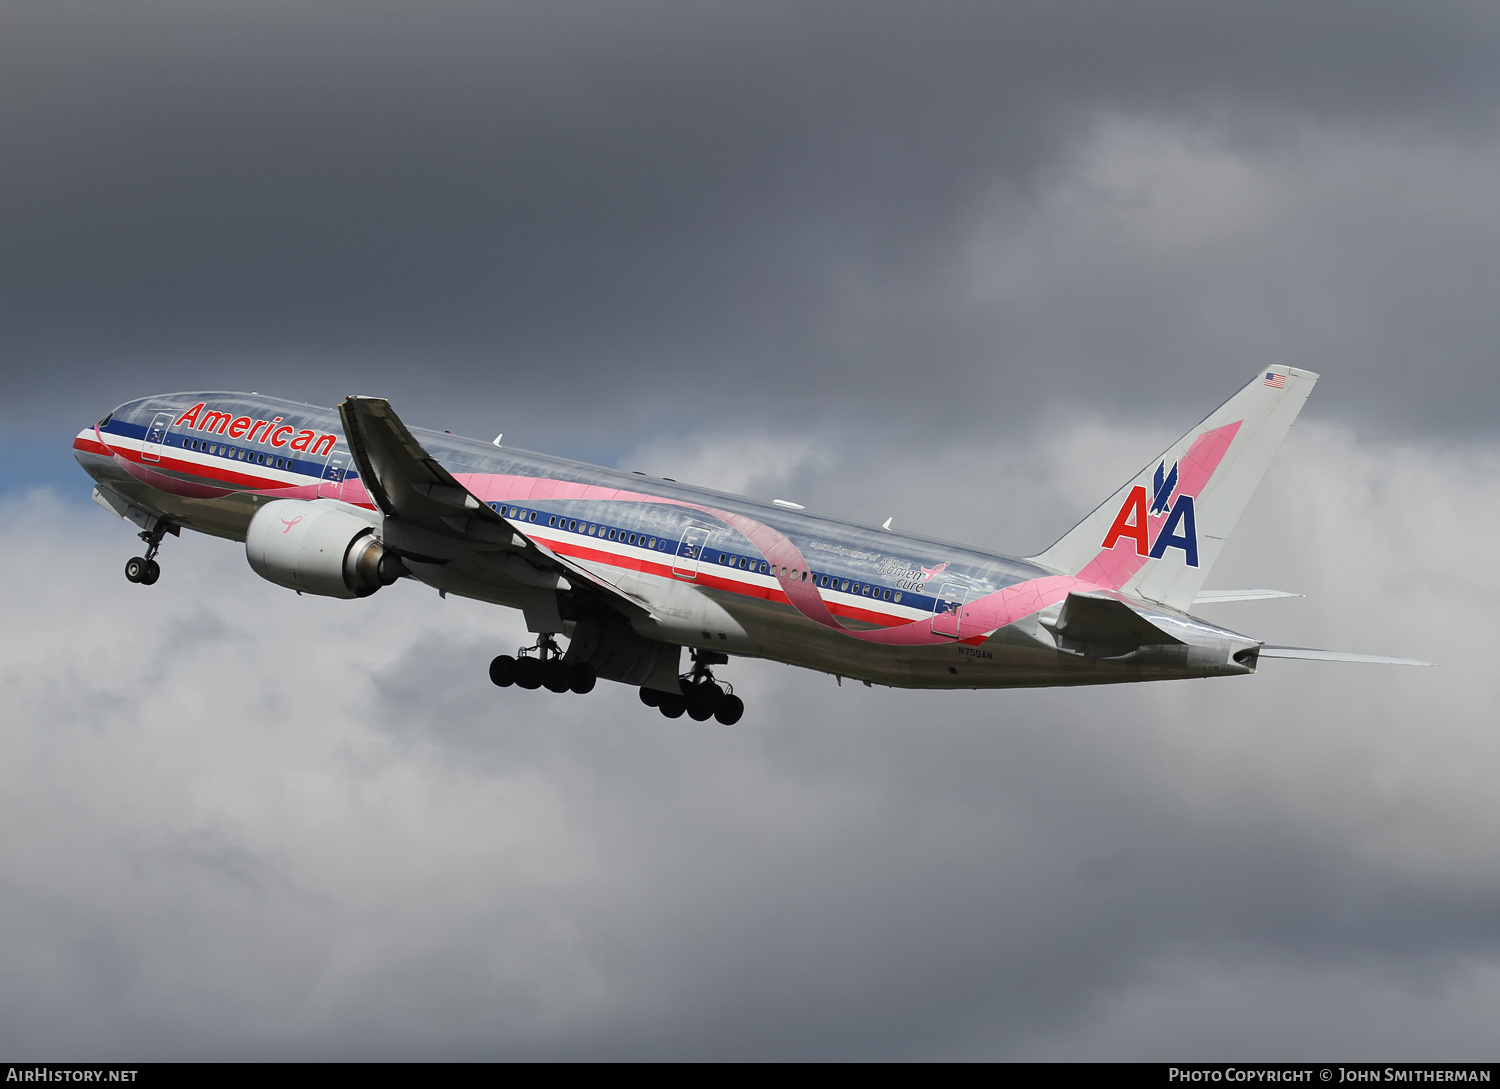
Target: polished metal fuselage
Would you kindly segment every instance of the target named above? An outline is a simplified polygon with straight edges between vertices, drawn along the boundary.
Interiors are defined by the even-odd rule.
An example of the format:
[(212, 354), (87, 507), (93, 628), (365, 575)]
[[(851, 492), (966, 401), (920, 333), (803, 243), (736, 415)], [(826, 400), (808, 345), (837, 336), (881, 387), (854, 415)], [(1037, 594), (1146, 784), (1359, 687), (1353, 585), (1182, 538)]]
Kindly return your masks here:
[[(482, 501), (643, 609), (631, 621), (638, 633), (670, 643), (771, 659), (872, 683), (915, 688), (981, 688), (1085, 684), (1253, 673), (1255, 641), (1147, 601), (1130, 604), (1177, 641), (1115, 652), (1071, 644), (1055, 630), (1062, 597), (1051, 591), (1037, 608), (1011, 609), (1008, 622), (990, 630), (967, 629), (972, 603), (1022, 595), (1031, 586), (1055, 588), (1060, 573), (1030, 562), (939, 540), (855, 524), (735, 495), (431, 431), (412, 429), (426, 451)], [(274, 499), (289, 498), (346, 504), (379, 515), (353, 464), (337, 411), (243, 393), (199, 392), (144, 398), (124, 405), (75, 440), (75, 456), (100, 486), (187, 529), (242, 542), (255, 511)], [(494, 547), (426, 532), (386, 517), (380, 533), (403, 554), (414, 578), (445, 592), (519, 608), (521, 591)], [(752, 522), (793, 543), (806, 566), (790, 575), (816, 587), (838, 626), (813, 618), (783, 591), (787, 583), (743, 530)]]

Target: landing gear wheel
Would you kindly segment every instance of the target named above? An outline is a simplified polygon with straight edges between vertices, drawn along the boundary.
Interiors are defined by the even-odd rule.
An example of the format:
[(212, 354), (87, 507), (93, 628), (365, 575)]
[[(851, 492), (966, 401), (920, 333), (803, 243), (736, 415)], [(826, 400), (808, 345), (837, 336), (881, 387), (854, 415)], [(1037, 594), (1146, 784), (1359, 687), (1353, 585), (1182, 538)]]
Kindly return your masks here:
[(744, 702), (738, 697), (730, 693), (720, 700), (714, 712), (714, 716), (720, 724), (727, 726), (732, 726), (740, 720), (744, 712)]
[(493, 659), (489, 667), (489, 676), (492, 682), (499, 687), (508, 687), (516, 683), (516, 659), (508, 655), (500, 655)]
[(515, 669), (515, 683), (524, 689), (534, 690), (540, 687), (542, 682), (541, 669), (541, 664), (536, 658), (523, 657), (516, 660)]
[(570, 666), (557, 659), (550, 659), (540, 664), (541, 684), (550, 691), (556, 693), (563, 693), (568, 691), (572, 682), (572, 670)]
[(157, 561), (153, 559), (149, 559), (145, 561), (145, 569), (139, 580), (142, 585), (151, 585), (157, 582), (160, 576), (160, 567)]
[(595, 686), (597, 678), (594, 668), (586, 663), (581, 662), (573, 664), (570, 688), (576, 694), (588, 694)]
[(686, 710), (686, 701), (684, 697), (667, 694), (662, 694), (658, 708), (665, 717), (673, 719), (680, 718)]
[(710, 719), (724, 694), (723, 689), (711, 680), (700, 680), (693, 682), (681, 682), (688, 714), (693, 720), (701, 722)]
[(662, 699), (665, 694), (658, 690), (645, 687), (641, 687), (638, 691), (641, 702), (648, 707), (659, 707)]
[(147, 568), (147, 561), (140, 557), (131, 557), (125, 565), (125, 576), (129, 582), (138, 584), (142, 582)]

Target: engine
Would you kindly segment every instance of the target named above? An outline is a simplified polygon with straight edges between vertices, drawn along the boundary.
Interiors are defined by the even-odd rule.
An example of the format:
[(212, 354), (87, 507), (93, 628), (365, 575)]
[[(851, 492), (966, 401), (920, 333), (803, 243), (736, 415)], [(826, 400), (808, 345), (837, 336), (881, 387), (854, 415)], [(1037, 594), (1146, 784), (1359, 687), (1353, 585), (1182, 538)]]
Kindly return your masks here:
[(390, 585), (407, 572), (398, 556), (386, 552), (371, 522), (335, 504), (320, 501), (278, 500), (263, 506), (251, 520), (246, 539), (246, 556), (254, 572), (273, 583), (305, 593), (348, 599), (368, 596), (383, 586)]

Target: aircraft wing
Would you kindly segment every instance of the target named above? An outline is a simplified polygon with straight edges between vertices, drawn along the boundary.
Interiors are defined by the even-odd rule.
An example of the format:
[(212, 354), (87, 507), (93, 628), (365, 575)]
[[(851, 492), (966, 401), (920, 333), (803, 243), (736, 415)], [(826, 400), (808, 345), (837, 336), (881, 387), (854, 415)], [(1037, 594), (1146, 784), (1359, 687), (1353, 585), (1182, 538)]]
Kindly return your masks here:
[[(634, 614), (649, 614), (649, 608), (529, 536), (519, 524), (510, 521), (469, 492), (439, 461), (431, 456), (400, 419), (386, 399), (351, 396), (339, 405), (345, 436), (367, 491), (384, 514), (440, 537), (479, 549), (499, 550), (500, 569), (511, 582), (542, 589), (593, 588)], [(412, 555), (417, 560), (441, 558)]]

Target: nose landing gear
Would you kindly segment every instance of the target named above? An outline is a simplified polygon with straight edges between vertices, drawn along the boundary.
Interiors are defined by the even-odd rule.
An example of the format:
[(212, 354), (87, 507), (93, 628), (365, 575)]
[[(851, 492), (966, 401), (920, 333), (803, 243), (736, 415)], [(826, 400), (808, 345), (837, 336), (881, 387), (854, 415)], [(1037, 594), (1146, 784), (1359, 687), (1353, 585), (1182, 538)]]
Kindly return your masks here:
[(710, 667), (716, 664), (727, 664), (727, 655), (713, 651), (693, 650), (693, 669), (687, 676), (679, 679), (680, 694), (642, 687), (639, 692), (642, 703), (656, 708), (667, 718), (679, 718), (685, 713), (695, 721), (706, 721), (712, 717), (727, 727), (736, 724), (744, 714), (744, 701), (715, 680)]
[(542, 635), (535, 646), (519, 650), (517, 656), (501, 655), (492, 660), (489, 669), (490, 680), (499, 687), (517, 686), (531, 690), (543, 688), (556, 693), (571, 691), (580, 694), (585, 694), (593, 689), (597, 679), (594, 669), (585, 662), (566, 663), (563, 659), (563, 653), (550, 635)]
[(155, 558), (164, 536), (169, 532), (176, 533), (177, 528), (163, 519), (157, 522), (153, 528), (137, 534), (147, 545), (146, 554), (142, 557), (133, 557), (125, 564), (125, 576), (129, 582), (144, 585), (153, 585), (160, 577), (160, 566)]

